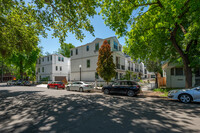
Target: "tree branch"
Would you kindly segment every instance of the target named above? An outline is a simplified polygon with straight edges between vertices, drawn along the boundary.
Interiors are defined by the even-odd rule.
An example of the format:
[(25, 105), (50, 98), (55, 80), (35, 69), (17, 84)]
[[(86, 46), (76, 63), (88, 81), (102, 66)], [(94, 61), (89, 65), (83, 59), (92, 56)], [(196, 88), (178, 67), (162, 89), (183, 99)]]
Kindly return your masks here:
[(183, 33), (186, 34), (187, 33), (185, 29), (182, 24), (179, 24), (180, 27)]
[(186, 53), (189, 52), (190, 49), (193, 42), (193, 40), (191, 40), (188, 44), (185, 51)]
[[(141, 4), (135, 5), (137, 4), (132, 4), (136, 7), (145, 6), (150, 5), (148, 6), (158, 4), (162, 9), (163, 7), (163, 6), (160, 1), (161, 0), (156, 1), (158, 2), (147, 3)], [(128, 2), (133, 2), (131, 1), (130, 1)]]

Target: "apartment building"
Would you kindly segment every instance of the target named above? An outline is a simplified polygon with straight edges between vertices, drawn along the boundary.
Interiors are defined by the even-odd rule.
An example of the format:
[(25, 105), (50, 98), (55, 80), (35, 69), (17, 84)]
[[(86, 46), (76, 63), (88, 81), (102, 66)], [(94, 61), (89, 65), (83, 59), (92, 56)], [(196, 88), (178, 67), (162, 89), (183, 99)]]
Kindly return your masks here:
[(66, 78), (67, 81), (71, 80), (70, 79), (70, 58), (67, 58), (62, 55), (52, 54), (47, 56), (41, 57), (37, 60), (36, 69), (36, 77), (37, 81), (41, 81), (45, 80), (52, 81), (61, 81)]
[(104, 40), (107, 40), (111, 47), (111, 51), (113, 52), (113, 60), (116, 66), (116, 76), (113, 80), (122, 78), (126, 71), (127, 70), (138, 73), (141, 72), (139, 71), (143, 72), (143, 68), (139, 67), (142, 66), (142, 65), (133, 61), (130, 57), (130, 56), (125, 55), (122, 51), (122, 46), (119, 42), (117, 38), (114, 36), (115, 37), (104, 38), (106, 39), (97, 38), (93, 41), (84, 45), (71, 49), (71, 80), (74, 81), (83, 80), (81, 81), (94, 82), (95, 80), (102, 81), (103, 81), (98, 75), (96, 71), (98, 58), (98, 51), (102, 44), (103, 44)]

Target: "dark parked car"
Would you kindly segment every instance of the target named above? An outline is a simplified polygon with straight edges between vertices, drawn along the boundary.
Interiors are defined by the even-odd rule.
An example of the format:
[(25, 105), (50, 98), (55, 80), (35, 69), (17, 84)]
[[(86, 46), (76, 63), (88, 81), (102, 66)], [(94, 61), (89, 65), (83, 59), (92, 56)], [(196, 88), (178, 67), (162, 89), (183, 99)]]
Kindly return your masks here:
[(17, 80), (15, 84), (16, 85), (23, 85), (23, 82), (25, 81), (21, 80)]
[(132, 96), (136, 96), (139, 92), (140, 93), (141, 88), (137, 83), (133, 81), (124, 80), (122, 81), (117, 81), (110, 85), (106, 86), (105, 85), (102, 89), (102, 92), (104, 92), (104, 94), (117, 93), (125, 94), (132, 97)]
[(65, 84), (62, 82), (52, 82), (47, 85), (48, 90), (49, 88), (53, 88), (57, 89), (60, 88), (65, 89)]
[(23, 85), (27, 86), (31, 86), (32, 85), (30, 81), (25, 81), (24, 80)]

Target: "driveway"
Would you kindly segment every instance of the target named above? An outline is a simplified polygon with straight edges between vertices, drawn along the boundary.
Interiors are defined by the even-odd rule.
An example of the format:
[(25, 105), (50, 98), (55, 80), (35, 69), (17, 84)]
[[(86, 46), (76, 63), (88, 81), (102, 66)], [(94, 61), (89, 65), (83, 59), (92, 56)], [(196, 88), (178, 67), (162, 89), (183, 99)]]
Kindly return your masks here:
[(91, 93), (69, 92), (65, 90), (57, 90), (35, 87), (14, 87), (0, 86), (0, 133), (15, 132), (15, 133), (22, 132), (26, 133), (33, 132), (49, 132), (54, 133), (58, 132), (69, 133), (110, 133), (129, 133), (140, 132), (153, 133), (160, 132), (164, 133), (175, 132), (179, 133), (184, 132), (200, 133), (200, 104), (198, 103), (185, 104), (165, 99), (139, 96), (137, 97), (132, 97), (109, 95), (104, 95), (100, 93)]

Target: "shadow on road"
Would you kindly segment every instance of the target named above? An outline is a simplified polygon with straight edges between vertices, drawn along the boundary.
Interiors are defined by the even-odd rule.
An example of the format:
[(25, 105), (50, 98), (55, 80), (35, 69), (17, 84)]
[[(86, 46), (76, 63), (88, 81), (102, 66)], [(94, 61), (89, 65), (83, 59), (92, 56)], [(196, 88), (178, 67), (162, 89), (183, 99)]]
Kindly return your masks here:
[(83, 95), (77, 94), (67, 95), (57, 98), (38, 94), (36, 91), (18, 92), (10, 92), (3, 89), (0, 93), (0, 133), (9, 132), (27, 132), (25, 133), (34, 132), (78, 132), (89, 133), (96, 132), (111, 133), (115, 132), (118, 133), (145, 132), (149, 133), (160, 132), (200, 132), (198, 128), (197, 129), (189, 128), (189, 126), (194, 125), (190, 118), (199, 118), (200, 114), (200, 104), (183, 104), (175, 101), (171, 101), (153, 98), (149, 100), (145, 98), (131, 97), (126, 97), (99, 95)]

